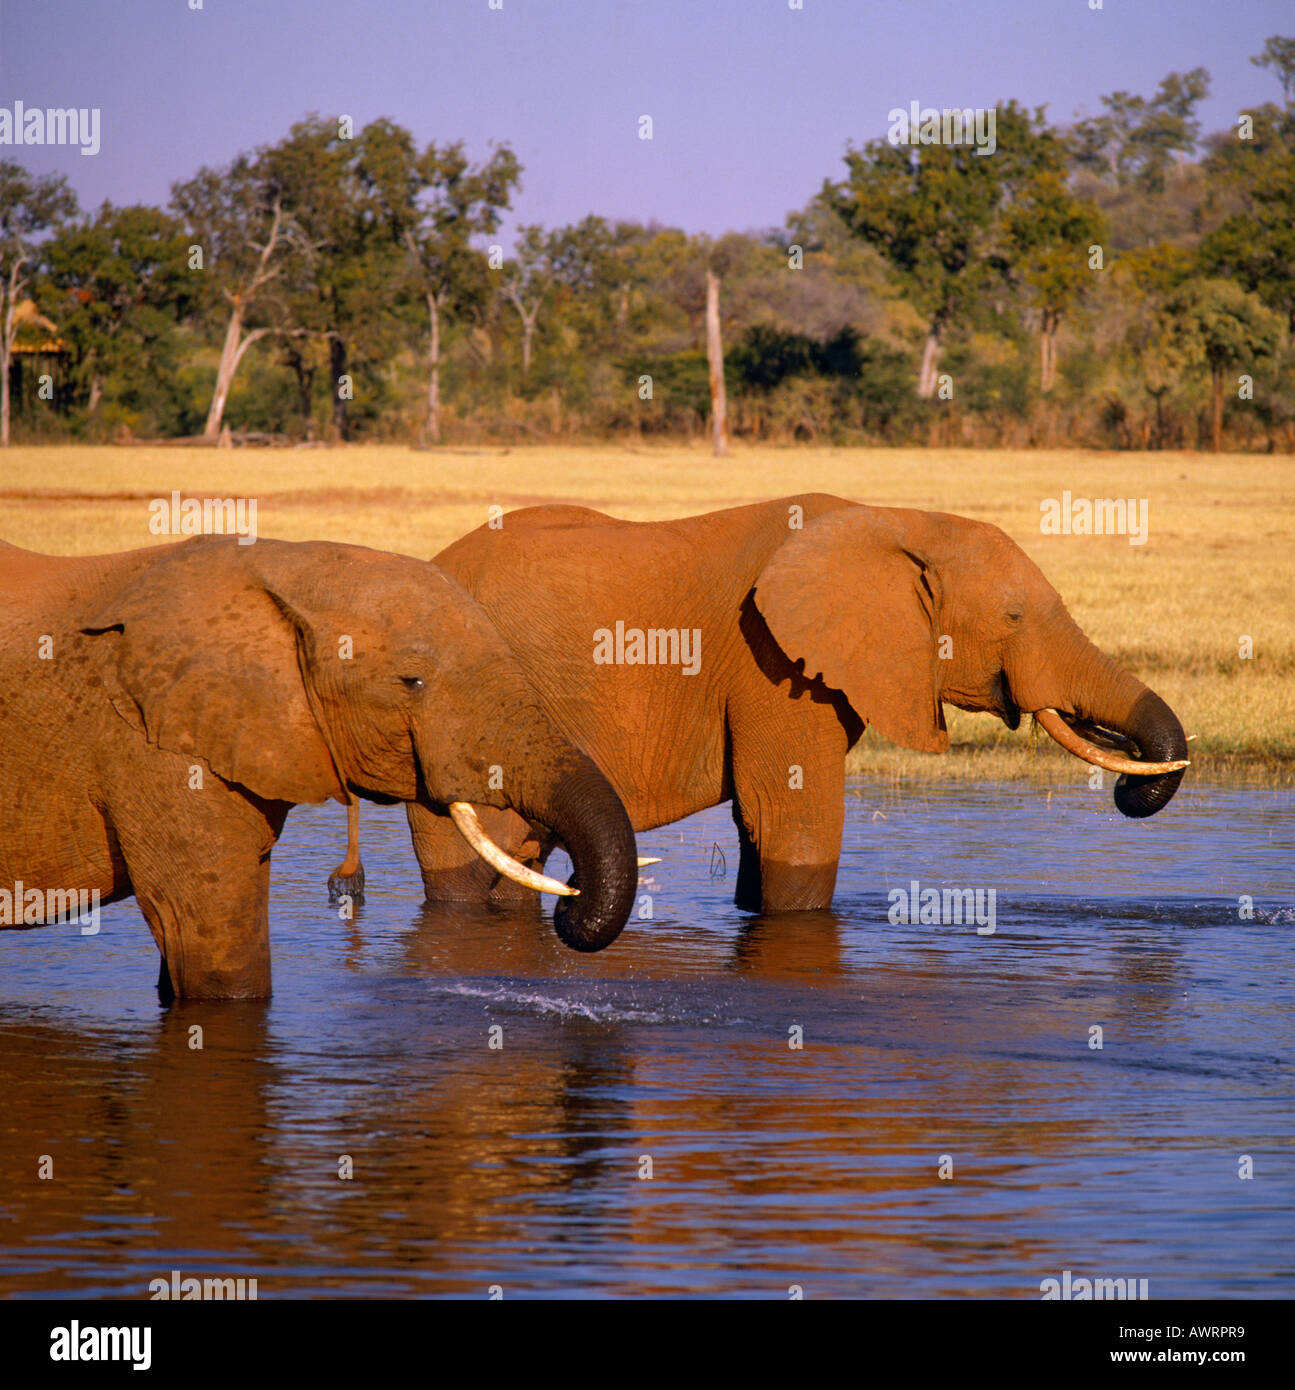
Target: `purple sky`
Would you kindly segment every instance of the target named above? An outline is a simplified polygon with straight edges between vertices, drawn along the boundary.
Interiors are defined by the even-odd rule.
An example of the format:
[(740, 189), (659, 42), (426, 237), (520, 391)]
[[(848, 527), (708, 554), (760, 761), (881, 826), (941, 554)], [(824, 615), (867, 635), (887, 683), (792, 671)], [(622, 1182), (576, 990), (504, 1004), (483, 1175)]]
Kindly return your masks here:
[[(1291, 0), (1106, 0), (1097, 12), (1082, 0), (810, 0), (797, 13), (783, 0), (506, 0), (494, 11), (487, 0), (204, 0), (199, 12), (186, 0), (0, 0), (0, 105), (101, 107), (102, 151), (89, 158), (72, 149), (0, 148), (0, 156), (65, 173), (87, 208), (103, 201), (166, 203), (171, 182), (281, 136), (304, 113), (350, 114), (358, 127), (380, 115), (409, 127), (417, 141), (463, 139), (476, 157), (494, 141), (511, 143), (525, 167), (511, 222), (567, 223), (592, 212), (715, 233), (774, 226), (841, 170), (845, 143), (885, 135), (887, 110), (914, 100), (933, 106), (987, 106), (1012, 97), (1030, 106), (1046, 103), (1055, 122), (1097, 110), (1099, 95), (1122, 87), (1149, 96), (1165, 73), (1205, 65), (1214, 84), (1202, 111), (1205, 131), (1230, 125), (1239, 106), (1281, 97), (1277, 79), (1247, 62), (1270, 34), (1295, 34)], [(640, 141), (637, 120), (651, 114), (656, 138)]]

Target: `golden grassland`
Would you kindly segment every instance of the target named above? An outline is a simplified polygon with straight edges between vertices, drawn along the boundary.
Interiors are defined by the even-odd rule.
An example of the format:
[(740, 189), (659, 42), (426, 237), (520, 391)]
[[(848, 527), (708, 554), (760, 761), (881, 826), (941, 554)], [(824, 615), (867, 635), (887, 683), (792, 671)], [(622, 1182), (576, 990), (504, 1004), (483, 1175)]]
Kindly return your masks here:
[[(598, 445), (422, 451), (389, 445), (302, 449), (231, 449), (87, 446), (12, 447), (0, 452), (0, 539), (49, 553), (86, 554), (166, 542), (148, 532), (148, 499), (171, 495), (257, 498), (259, 535), (342, 540), (427, 558), (486, 519), (488, 508), (571, 501), (639, 521), (677, 516), (802, 492), (823, 491), (862, 501), (959, 513), (999, 524), (1037, 561), (1093, 640), (1158, 691), (1176, 710), (1192, 735), (1193, 775), (1295, 786), (1295, 460), (1284, 456), (1048, 451), (742, 447), (717, 462), (703, 446)], [(944, 757), (898, 750), (870, 733), (851, 756), (850, 769), (887, 777), (1029, 778), (1046, 782), (1072, 781), (1086, 772), (1043, 738), (1008, 731), (994, 719), (948, 710), (953, 750)], [(1149, 540), (1134, 546), (1126, 536), (1053, 536), (1040, 533), (1040, 503), (1067, 490), (1075, 497), (1149, 499)], [(1245, 636), (1254, 644), (1251, 659), (1239, 655)]]

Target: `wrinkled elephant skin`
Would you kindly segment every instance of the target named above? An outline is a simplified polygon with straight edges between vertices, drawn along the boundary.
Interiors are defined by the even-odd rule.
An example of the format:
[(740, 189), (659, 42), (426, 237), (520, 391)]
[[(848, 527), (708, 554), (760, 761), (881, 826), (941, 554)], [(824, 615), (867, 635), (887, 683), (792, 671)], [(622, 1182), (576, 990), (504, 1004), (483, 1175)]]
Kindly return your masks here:
[[(1125, 815), (1148, 815), (1164, 806), (1181, 780), (1186, 744), (1180, 723), (1161, 699), (1090, 644), (1040, 570), (1010, 538), (994, 526), (947, 514), (866, 506), (815, 493), (667, 522), (629, 523), (580, 507), (542, 506), (513, 512), (449, 545), (434, 561), (473, 594), (505, 636), (555, 721), (607, 773), (639, 831), (660, 826), (731, 798), (741, 849), (735, 901), (752, 910), (820, 909), (831, 905), (841, 848), (845, 754), (868, 726), (907, 748), (935, 752), (948, 748), (943, 705), (995, 714), (1015, 730), (1023, 713), (1053, 710), (1062, 721), (1111, 731), (1146, 764), (1169, 762), (1174, 771), (1120, 777), (1114, 799)], [(478, 896), (496, 890), (491, 872), (471, 860), (441, 825), (415, 805), (408, 812), (428, 897)], [(541, 862), (547, 846), (517, 818), (494, 815), (490, 832), (508, 850)]]
[(0, 888), (18, 886), (33, 905), (6, 926), (46, 923), (66, 892), (96, 894), (104, 904), (134, 894), (163, 958), (163, 992), (189, 998), (254, 998), (269, 995), (271, 982), (267, 903), (271, 853), (292, 804), (361, 798), (417, 803), (430, 820), (452, 825), (446, 810), (464, 801), (513, 812), (547, 828), (572, 854), (581, 891), (558, 908), (557, 930), (577, 950), (599, 949), (615, 937), (627, 919), (637, 878), (632, 831), (624, 808), (596, 767), (557, 730), (492, 623), (460, 586), (424, 562), (352, 546), (207, 537), (119, 555), (63, 559), (0, 546)]

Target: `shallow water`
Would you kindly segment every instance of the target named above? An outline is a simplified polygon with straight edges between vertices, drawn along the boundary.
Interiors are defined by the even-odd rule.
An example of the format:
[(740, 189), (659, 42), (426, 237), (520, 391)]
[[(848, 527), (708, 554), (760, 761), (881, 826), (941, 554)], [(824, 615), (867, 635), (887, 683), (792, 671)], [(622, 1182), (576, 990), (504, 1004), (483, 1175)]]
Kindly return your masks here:
[[(171, 1274), (257, 1278), (259, 1297), (471, 1294), (767, 1296), (1003, 1296), (1037, 1298), (1047, 1277), (1147, 1278), (1151, 1297), (1290, 1296), (1295, 1292), (1295, 982), (1295, 796), (1187, 785), (1160, 817), (1131, 823), (1085, 786), (1050, 795), (1030, 786), (888, 787), (856, 781), (848, 787), (846, 841), (833, 912), (754, 919), (731, 906), (737, 847), (727, 806), (639, 838), (652, 910), (604, 954), (580, 957), (557, 942), (548, 917), (497, 908), (425, 909), (401, 809), (366, 808), (365, 859), (372, 887), (354, 922), (340, 922), (322, 887), (343, 846), (340, 809), (298, 808), (275, 854), (272, 910), (275, 995), (269, 1004), (157, 1006), (155, 948), (132, 901), (105, 909), (97, 937), (63, 926), (0, 936), (0, 1294), (148, 1296), (148, 1281)], [(890, 891), (910, 884), (995, 890), (995, 926), (890, 923)]]

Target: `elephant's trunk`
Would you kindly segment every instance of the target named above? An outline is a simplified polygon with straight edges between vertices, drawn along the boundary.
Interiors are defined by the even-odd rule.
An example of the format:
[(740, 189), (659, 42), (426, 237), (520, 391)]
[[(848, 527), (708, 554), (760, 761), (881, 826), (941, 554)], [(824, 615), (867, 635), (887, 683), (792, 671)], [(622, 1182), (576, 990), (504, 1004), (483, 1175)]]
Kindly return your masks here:
[[(1137, 744), (1142, 761), (1176, 761), (1188, 758), (1186, 738), (1180, 722), (1161, 697), (1147, 688), (1137, 700), (1125, 725), (1120, 731)], [(1183, 777), (1181, 770), (1150, 776), (1120, 775), (1114, 790), (1115, 805), (1125, 816), (1137, 818), (1153, 815), (1171, 799)]]
[(559, 937), (571, 948), (586, 952), (600, 951), (619, 935), (632, 909), (638, 876), (634, 831), (621, 800), (590, 758), (573, 750), (559, 777), (536, 794), (525, 795), (516, 809), (550, 828), (569, 853), (574, 870), (570, 885), (580, 890), (578, 896), (559, 898), (553, 918)]
[[(1032, 691), (1029, 703), (1022, 706), (1036, 712), (1054, 708), (1067, 718), (1067, 723), (1087, 723), (1113, 732), (1138, 762), (1162, 764), (1186, 762), (1188, 754), (1186, 737), (1180, 722), (1163, 699), (1095, 647), (1075, 624), (1070, 624), (1069, 641), (1052, 641), (1053, 670), (1066, 673), (1057, 681), (1058, 688), (1045, 689), (1035, 670), (1020, 679), (1020, 688)], [(1142, 775), (1123, 770), (1114, 787), (1114, 805), (1127, 817), (1138, 818), (1153, 815), (1167, 804), (1182, 781), (1183, 767)], [(1060, 737), (1058, 741), (1074, 753), (1080, 739)], [(1040, 714), (1040, 722), (1046, 728), (1054, 720)]]
[[(497, 652), (459, 674), (459, 681), (479, 694), (470, 715), (456, 721), (450, 709), (427, 703), (425, 724), (414, 733), (424, 795), (432, 810), (450, 810), (460, 831), (481, 855), (489, 843), (464, 803), (513, 811), (551, 831), (572, 858), (575, 895), (558, 899), (554, 922), (560, 938), (576, 951), (599, 951), (616, 939), (628, 919), (638, 881), (635, 838), (630, 819), (616, 791), (592, 760), (567, 739), (541, 706), (514, 659)], [(497, 870), (517, 880), (521, 866), (496, 844), (483, 855)], [(528, 885), (549, 892), (543, 880)]]

